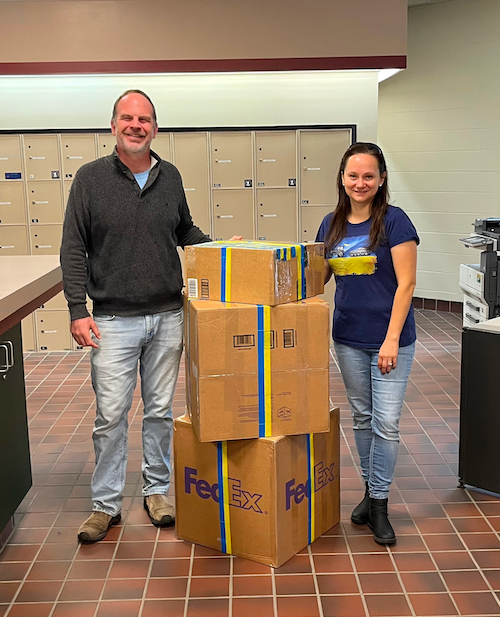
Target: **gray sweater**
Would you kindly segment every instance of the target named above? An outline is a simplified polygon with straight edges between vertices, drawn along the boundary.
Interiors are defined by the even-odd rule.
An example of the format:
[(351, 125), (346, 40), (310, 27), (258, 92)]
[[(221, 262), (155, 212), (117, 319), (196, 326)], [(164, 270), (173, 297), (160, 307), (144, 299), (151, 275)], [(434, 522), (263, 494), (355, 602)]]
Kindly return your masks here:
[(157, 162), (151, 170), (146, 184), (142, 191), (131, 172), (118, 157), (115, 149), (113, 154), (84, 165), (77, 172), (71, 188), (64, 222), (61, 252), (64, 292), (67, 299), (72, 320), (87, 317), (86, 292), (93, 301), (93, 314), (100, 315), (140, 316), (180, 308), (182, 304), (181, 292), (183, 283), (177, 247), (210, 241), (209, 237), (192, 223), (180, 175), (175, 167), (151, 152)]

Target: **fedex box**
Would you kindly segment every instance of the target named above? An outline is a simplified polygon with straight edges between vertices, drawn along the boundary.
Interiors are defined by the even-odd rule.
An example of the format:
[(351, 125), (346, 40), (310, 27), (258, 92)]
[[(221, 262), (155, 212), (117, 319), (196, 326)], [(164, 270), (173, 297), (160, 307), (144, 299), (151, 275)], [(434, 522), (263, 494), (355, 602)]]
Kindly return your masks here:
[(336, 409), (330, 412), (330, 429), (327, 433), (210, 443), (199, 443), (188, 416), (184, 415), (174, 421), (174, 451), (176, 518), (176, 531), (178, 538), (277, 568), (340, 521), (339, 489), (339, 413)]
[(205, 243), (185, 247), (185, 257), (188, 297), (195, 299), (206, 299), (231, 302), (262, 304), (273, 306), (280, 304), (299, 300), (321, 294), (324, 290), (324, 243), (288, 244), (251, 241), (230, 241)]
[(186, 383), (188, 411), (199, 439), (204, 442), (321, 432), (329, 431), (329, 308), (327, 303), (316, 297), (302, 301), (271, 307), (267, 306), (194, 300), (186, 301)]

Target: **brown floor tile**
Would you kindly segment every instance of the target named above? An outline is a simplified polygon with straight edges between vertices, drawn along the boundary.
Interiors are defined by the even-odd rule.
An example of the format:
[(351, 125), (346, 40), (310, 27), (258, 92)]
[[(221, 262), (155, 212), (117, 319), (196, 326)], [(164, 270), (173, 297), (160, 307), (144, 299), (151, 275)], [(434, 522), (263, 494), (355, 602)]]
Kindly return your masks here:
[(265, 596), (272, 595), (272, 580), (270, 575), (263, 576), (257, 575), (259, 576), (237, 576), (233, 577), (233, 596)]
[(106, 578), (108, 573), (111, 562), (106, 560), (100, 561), (83, 560), (74, 562), (74, 563), (69, 571), (68, 579), (76, 579), (80, 580), (91, 579), (102, 579)]
[(455, 551), (453, 552), (439, 552), (433, 553), (433, 557), (436, 561), (437, 565), (440, 570), (454, 570), (473, 569), (477, 568), (467, 552), (463, 551)]
[(363, 593), (367, 594), (372, 593), (402, 593), (402, 589), (397, 576), (395, 573), (372, 573), (368, 574), (359, 574), (359, 579)]
[(94, 602), (70, 602), (66, 603), (57, 603), (52, 617), (93, 617), (97, 604)]
[[(321, 599), (324, 617), (365, 617), (365, 612), (360, 596), (322, 596)], [(301, 613), (296, 612), (295, 615), (303, 617), (310, 614), (305, 612)], [(311, 613), (313, 615), (317, 615), (317, 613)], [(282, 617), (281, 612), (279, 617)]]
[(370, 555), (366, 554), (359, 554), (353, 556), (356, 568), (358, 572), (390, 572), (395, 570), (390, 557), (388, 554), (379, 554), (381, 555), (374, 554)]
[[(306, 617), (319, 617), (319, 611), (316, 597), (280, 597), (277, 599), (278, 613), (278, 617)], [(341, 617), (338, 613), (336, 617)], [(327, 617), (326, 612), (324, 617)]]
[(62, 581), (54, 582), (48, 582), (30, 581), (23, 584), (15, 601), (22, 602), (47, 602), (55, 600), (62, 586)]
[(48, 617), (53, 607), (53, 602), (49, 603), (26, 604), (22, 603), (13, 605), (9, 613), (9, 617)]
[(273, 598), (258, 597), (256, 598), (234, 598), (232, 604), (232, 613), (233, 617), (254, 617), (258, 614), (258, 617), (274, 617)]
[(311, 566), (310, 561), (308, 555), (298, 555), (293, 557), (282, 566), (274, 571), (277, 574), (310, 573), (311, 571)]
[(267, 566), (248, 560), (240, 558), (235, 558), (233, 561), (233, 571), (234, 575), (253, 574), (270, 574), (271, 568)]
[(191, 578), (190, 597), (224, 597), (229, 595), (229, 577), (218, 576), (220, 577), (211, 577)]
[(491, 549), (493, 550), (500, 549), (500, 539), (493, 533), (462, 533), (461, 535), (462, 539), (465, 544), (470, 550), (485, 549)]
[(457, 615), (458, 613), (449, 595), (445, 593), (439, 594), (409, 594), (409, 598), (416, 615), (420, 617), (436, 616)]
[(189, 543), (179, 542), (158, 542), (155, 553), (155, 558), (163, 558), (186, 557), (190, 557), (191, 553), (191, 546)]
[(185, 576), (189, 575), (190, 559), (154, 559), (150, 577), (174, 577)]
[(77, 581), (67, 581), (62, 589), (59, 599), (61, 601), (82, 601), (89, 600), (87, 601), (98, 600), (101, 594), (104, 584), (104, 580), (81, 580)]
[(478, 591), (487, 590), (488, 588), (487, 584), (484, 579), (478, 571), (456, 571), (452, 572), (443, 572), (442, 575), (450, 591), (454, 592), (463, 591)]
[(477, 562), (480, 568), (497, 568), (500, 561), (500, 551), (493, 550), (495, 551), (473, 551), (472, 555)]
[(185, 598), (187, 585), (187, 578), (173, 578), (169, 579), (165, 578), (163, 579), (151, 579), (148, 584), (145, 597), (152, 599)]
[(229, 601), (224, 599), (195, 599), (193, 600), (189, 600), (187, 617), (227, 617), (229, 612)]
[(370, 616), (373, 617), (392, 616), (399, 617), (403, 617), (413, 614), (404, 595), (398, 595), (366, 595), (365, 598)]
[(352, 574), (339, 574), (321, 575), (317, 575), (317, 580), (320, 594), (355, 594), (359, 593), (358, 582), (357, 584), (356, 577)]
[(496, 596), (489, 592), (480, 592), (476, 593), (452, 593), (453, 597), (460, 611), (460, 615), (494, 615), (498, 616), (500, 613), (500, 604), (497, 600)]
[(229, 558), (224, 558), (215, 557), (211, 558), (195, 558), (194, 560), (192, 574), (194, 576), (201, 576), (218, 575), (225, 576), (229, 575), (230, 565)]
[(142, 617), (183, 617), (185, 602), (182, 600), (146, 600), (143, 608)]
[(146, 579), (129, 579), (127, 580), (110, 580), (106, 582), (102, 596), (104, 600), (123, 600), (142, 599), (144, 588), (146, 583)]
[(422, 553), (413, 554), (409, 553), (394, 554), (394, 558), (397, 568), (401, 572), (411, 572), (428, 571), (437, 570), (429, 554)]
[(301, 575), (276, 575), (275, 577), (276, 591), (277, 595), (302, 595), (315, 594), (315, 590), (314, 581), (312, 575), (303, 574)]
[(27, 581), (36, 580), (64, 580), (72, 563), (70, 561), (52, 562), (36, 561), (28, 574)]
[(146, 559), (152, 556), (154, 548), (154, 542), (120, 542), (116, 554), (116, 559)]
[(351, 561), (348, 555), (315, 555), (314, 558), (315, 569), (317, 573), (351, 572), (353, 570)]
[(32, 561), (40, 549), (40, 545), (6, 545), (3, 550), (1, 554), (1, 559), (3, 562), (18, 561)]
[(412, 572), (410, 573), (402, 573), (401, 578), (407, 592), (411, 593), (414, 592), (445, 592), (446, 589), (438, 572)]
[(99, 607), (96, 617), (138, 617), (141, 605), (141, 601), (112, 601), (102, 602)]
[(29, 563), (18, 562), (14, 563), (0, 563), (0, 581), (4, 582), (13, 581), (21, 581), (24, 577), (29, 569), (30, 565)]
[(0, 582), (0, 603), (10, 603), (14, 597), (16, 593), (20, 587), (20, 582)]

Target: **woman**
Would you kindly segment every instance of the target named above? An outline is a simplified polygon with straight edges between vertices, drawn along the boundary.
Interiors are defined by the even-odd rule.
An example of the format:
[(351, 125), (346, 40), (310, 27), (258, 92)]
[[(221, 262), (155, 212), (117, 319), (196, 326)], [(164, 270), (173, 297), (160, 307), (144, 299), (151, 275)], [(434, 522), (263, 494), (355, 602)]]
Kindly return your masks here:
[(351, 520), (357, 524), (368, 524), (377, 543), (386, 545), (395, 544), (396, 537), (387, 515), (388, 495), (396, 464), (399, 441), (399, 423), (408, 379), (414, 355), (416, 337), (412, 301), (416, 278), (417, 233), (409, 218), (401, 209), (388, 204), (389, 196), (386, 163), (381, 149), (373, 143), (356, 143), (347, 150), (342, 159), (337, 181), (339, 198), (337, 208), (323, 220), (316, 239), (325, 243), (325, 281), (329, 280), (333, 271), (336, 281), (335, 306), (333, 322), (333, 337), (335, 349), (351, 408), (355, 440), (365, 485), (365, 497), (352, 513)]

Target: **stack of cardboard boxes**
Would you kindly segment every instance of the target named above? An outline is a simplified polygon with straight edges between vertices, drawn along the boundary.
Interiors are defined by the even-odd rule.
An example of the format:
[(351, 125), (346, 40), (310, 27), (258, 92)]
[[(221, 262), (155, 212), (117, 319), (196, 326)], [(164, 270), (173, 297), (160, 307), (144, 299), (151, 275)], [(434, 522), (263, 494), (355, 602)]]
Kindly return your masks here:
[(313, 296), (323, 292), (323, 244), (285, 245), (241, 242), (213, 242), (186, 248), (186, 270), (188, 290), (185, 306), (187, 415), (175, 420), (174, 444), (177, 521), (177, 534), (179, 538), (276, 567), (282, 564), (339, 521), (339, 443), (338, 410), (329, 411), (329, 309), (327, 303)]

